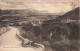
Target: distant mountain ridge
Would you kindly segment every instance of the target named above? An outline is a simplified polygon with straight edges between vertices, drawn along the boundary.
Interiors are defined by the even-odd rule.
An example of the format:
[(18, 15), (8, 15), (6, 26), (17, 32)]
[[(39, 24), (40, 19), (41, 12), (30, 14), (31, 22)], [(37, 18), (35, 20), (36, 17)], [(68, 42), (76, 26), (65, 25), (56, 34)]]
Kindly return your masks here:
[(0, 15), (6, 15), (4, 16), (8, 15), (12, 16), (13, 15), (18, 16), (22, 16), (35, 15), (60, 15), (58, 14), (62, 15), (63, 13), (64, 12), (58, 13), (51, 13), (44, 11), (40, 11), (33, 9), (22, 9), (16, 10), (18, 9), (6, 10), (1, 10), (0, 8)]
[(26, 9), (22, 10), (0, 10), (0, 14), (3, 15), (17, 15), (15, 16), (19, 15), (22, 16), (20, 15), (25, 16), (32, 14), (36, 14), (40, 13), (36, 10), (33, 10)]

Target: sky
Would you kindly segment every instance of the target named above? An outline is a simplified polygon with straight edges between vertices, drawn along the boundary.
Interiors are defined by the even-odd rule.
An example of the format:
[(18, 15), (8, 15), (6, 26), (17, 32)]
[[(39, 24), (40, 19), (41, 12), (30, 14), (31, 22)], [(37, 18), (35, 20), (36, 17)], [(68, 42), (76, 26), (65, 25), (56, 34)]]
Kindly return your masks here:
[(72, 10), (73, 7), (71, 5), (72, 2), (74, 2), (76, 7), (80, 6), (79, 5), (79, 0), (0, 0), (0, 9), (35, 9), (35, 10), (47, 12), (54, 13), (66, 12)]

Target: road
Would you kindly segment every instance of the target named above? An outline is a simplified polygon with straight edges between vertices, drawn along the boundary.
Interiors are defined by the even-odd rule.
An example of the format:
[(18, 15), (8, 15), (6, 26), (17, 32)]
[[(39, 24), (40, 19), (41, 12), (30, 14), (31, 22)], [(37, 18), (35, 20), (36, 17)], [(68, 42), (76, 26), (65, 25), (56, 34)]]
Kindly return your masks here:
[(39, 47), (40, 48), (27, 47), (25, 48), (21, 47), (21, 42), (16, 36), (16, 34), (19, 30), (18, 29), (14, 27), (10, 27), (10, 30), (2, 35), (0, 37), (0, 51), (43, 51), (43, 48)]

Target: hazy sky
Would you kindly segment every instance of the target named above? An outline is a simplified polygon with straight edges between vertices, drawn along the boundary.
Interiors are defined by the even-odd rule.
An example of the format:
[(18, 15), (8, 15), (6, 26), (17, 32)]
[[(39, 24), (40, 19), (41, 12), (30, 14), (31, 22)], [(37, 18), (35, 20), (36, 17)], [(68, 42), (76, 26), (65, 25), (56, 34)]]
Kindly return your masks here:
[(0, 0), (0, 8), (3, 9), (35, 9), (39, 11), (45, 11), (53, 13), (66, 12), (72, 9), (71, 4), (71, 2), (74, 2), (76, 5), (76, 7), (79, 6), (79, 1), (77, 0)]

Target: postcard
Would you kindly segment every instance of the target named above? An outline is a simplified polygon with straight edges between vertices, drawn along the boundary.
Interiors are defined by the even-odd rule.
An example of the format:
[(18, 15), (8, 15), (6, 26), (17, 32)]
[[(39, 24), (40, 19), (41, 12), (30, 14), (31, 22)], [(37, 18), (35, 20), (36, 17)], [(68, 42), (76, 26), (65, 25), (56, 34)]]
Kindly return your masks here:
[(80, 24), (79, 14), (80, 10), (79, 12), (80, 4), (79, 6), (80, 1), (78, 0), (0, 0), (0, 51), (80, 51), (80, 27), (79, 23)]

